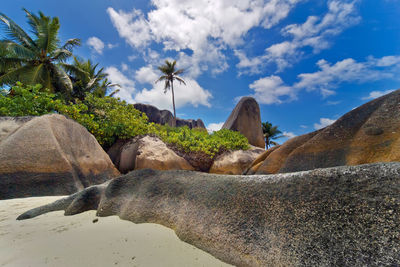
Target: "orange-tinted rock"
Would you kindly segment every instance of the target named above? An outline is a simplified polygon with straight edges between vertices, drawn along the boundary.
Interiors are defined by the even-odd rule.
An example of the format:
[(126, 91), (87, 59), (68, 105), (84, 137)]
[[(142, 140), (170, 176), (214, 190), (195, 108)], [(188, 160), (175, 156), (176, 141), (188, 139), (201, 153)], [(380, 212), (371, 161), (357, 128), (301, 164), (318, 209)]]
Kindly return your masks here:
[(24, 117), (20, 118), (6, 117), (0, 117), (0, 127), (2, 131), (0, 142), (0, 199), (20, 197), (71, 194), (88, 186), (101, 183), (119, 174), (109, 157), (98, 143), (94, 136), (87, 131), (84, 127), (72, 120), (60, 115), (53, 114), (36, 117)]
[(259, 167), (255, 173), (262, 174), (284, 172), (290, 172), (345, 165), (356, 165), (368, 163), (381, 162), (400, 161), (400, 89), (394, 92), (369, 102), (351, 111), (340, 118), (333, 124), (323, 129), (301, 136), (291, 139), (286, 142), (278, 149), (269, 155)]
[(229, 151), (224, 153), (216, 158), (213, 163), (209, 171), (210, 173), (223, 174), (242, 174), (257, 157), (265, 151), (260, 148), (253, 147), (252, 149), (246, 150)]
[(240, 132), (247, 138), (250, 144), (261, 148), (265, 148), (265, 143), (262, 131), (260, 112), (259, 106), (255, 99), (251, 97), (243, 97), (238, 103), (222, 127), (223, 129), (227, 129)]
[(144, 169), (148, 168), (156, 170), (195, 170), (184, 158), (179, 156), (157, 137), (145, 136), (143, 137), (138, 137), (125, 141), (120, 141), (113, 145), (108, 152), (112, 158), (113, 162), (122, 173), (127, 173), (135, 169)]

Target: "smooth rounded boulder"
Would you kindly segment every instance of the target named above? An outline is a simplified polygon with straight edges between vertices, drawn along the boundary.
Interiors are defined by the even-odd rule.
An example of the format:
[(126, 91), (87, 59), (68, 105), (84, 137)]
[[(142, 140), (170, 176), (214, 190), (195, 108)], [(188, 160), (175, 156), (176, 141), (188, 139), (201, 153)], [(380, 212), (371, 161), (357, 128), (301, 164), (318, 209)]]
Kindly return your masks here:
[(120, 140), (113, 145), (108, 152), (112, 160), (121, 173), (127, 173), (133, 170), (151, 168), (149, 169), (162, 170), (194, 170), (194, 168), (182, 157), (178, 155), (172, 150), (161, 140), (157, 137), (149, 136), (141, 136), (124, 141)]
[(21, 215), (17, 219), (28, 219), (50, 211), (65, 210), (65, 215), (72, 215), (96, 208), (98, 217), (116, 215), (125, 220), (129, 220), (135, 223), (158, 223), (173, 229), (180, 239), (208, 252), (220, 259), (236, 266), (397, 266), (400, 261), (400, 163), (396, 163), (379, 163), (355, 166), (346, 166), (293, 173), (255, 176), (206, 174), (198, 172), (138, 170), (115, 179), (106, 184), (91, 187), (50, 204), (30, 210)]
[(253, 147), (248, 150), (243, 150), (229, 151), (222, 154), (217, 157), (214, 161), (209, 171), (210, 173), (221, 174), (231, 174), (233, 175), (242, 174), (257, 157), (266, 150), (257, 147)]
[(2, 132), (0, 136), (0, 199), (4, 199), (20, 197), (60, 195), (70, 194), (89, 186), (101, 183), (120, 174), (114, 166), (109, 157), (98, 143), (94, 136), (87, 131), (83, 126), (72, 120), (57, 114), (36, 117), (0, 117), (0, 128)]
[(346, 165), (357, 165), (378, 162), (385, 162), (400, 161), (400, 89), (391, 93), (371, 101), (349, 112), (344, 115), (331, 125), (317, 131), (293, 138), (286, 142), (267, 156), (263, 163), (258, 166), (257, 170), (253, 171), (257, 174), (267, 174), (291, 172)]
[(240, 99), (240, 100), (224, 124), (223, 123), (222, 129), (227, 129), (240, 132), (246, 137), (251, 145), (256, 146), (261, 148), (265, 148), (265, 143), (263, 135), (261, 122), (260, 111), (259, 105), (255, 99), (251, 97), (244, 97)]

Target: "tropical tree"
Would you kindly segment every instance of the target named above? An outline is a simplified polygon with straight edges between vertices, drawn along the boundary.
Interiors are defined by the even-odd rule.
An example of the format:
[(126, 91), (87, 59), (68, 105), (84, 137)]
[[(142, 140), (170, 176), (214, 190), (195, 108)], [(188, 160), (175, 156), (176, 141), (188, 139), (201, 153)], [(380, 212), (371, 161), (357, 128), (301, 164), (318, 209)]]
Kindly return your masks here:
[(267, 121), (267, 122), (262, 123), (262, 129), (265, 141), (266, 146), (267, 150), (270, 146), (274, 145), (278, 145), (279, 144), (273, 141), (273, 140), (284, 137), (283, 135), (279, 135), (283, 133), (278, 129), (278, 126), (272, 126), (272, 123), (271, 123)]
[[(98, 64), (93, 64), (91, 60), (84, 60), (74, 57), (74, 62), (70, 65), (65, 65), (63, 66), (70, 76), (73, 86), (72, 96), (81, 100), (84, 100), (86, 93), (92, 93), (98, 97), (105, 97), (110, 88), (115, 87), (121, 87), (117, 84), (112, 84), (107, 78), (108, 74), (103, 72), (105, 68), (97, 69)], [(113, 95), (119, 91), (118, 89), (110, 93), (110, 95)]]
[(159, 66), (158, 68), (164, 75), (160, 76), (156, 83), (160, 81), (165, 81), (164, 89), (164, 93), (167, 93), (168, 90), (171, 89), (172, 95), (173, 110), (174, 114), (174, 120), (173, 125), (175, 128), (176, 124), (176, 114), (175, 105), (174, 92), (173, 81), (176, 80), (186, 85), (185, 81), (180, 77), (178, 75), (182, 74), (184, 71), (184, 69), (180, 69), (176, 70), (176, 61), (171, 62), (167, 60), (166, 60), (164, 65)]
[(0, 22), (4, 27), (5, 39), (0, 40), (0, 86), (12, 85), (19, 81), (28, 84), (40, 84), (54, 92), (59, 92), (68, 94), (73, 90), (73, 85), (71, 80), (64, 68), (70, 66), (65, 61), (72, 56), (72, 49), (76, 46), (80, 45), (80, 39), (69, 39), (65, 44), (61, 45), (58, 35), (60, 25), (58, 17), (51, 18), (46, 16), (41, 12), (37, 15), (31, 13), (24, 8), (33, 38), (28, 34), (11, 19), (4, 14), (0, 12)]

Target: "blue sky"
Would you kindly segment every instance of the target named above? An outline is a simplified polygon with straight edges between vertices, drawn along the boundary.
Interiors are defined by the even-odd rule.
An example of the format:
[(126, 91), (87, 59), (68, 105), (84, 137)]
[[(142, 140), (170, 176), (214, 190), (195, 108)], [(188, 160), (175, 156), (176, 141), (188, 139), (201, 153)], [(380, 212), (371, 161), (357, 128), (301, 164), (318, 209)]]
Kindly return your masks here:
[(112, 81), (123, 85), (119, 97), (130, 102), (150, 103), (160, 108), (171, 109), (171, 95), (163, 93), (162, 84), (153, 84), (159, 74), (156, 67), (163, 63), (165, 59), (175, 59), (179, 68), (185, 68), (184, 78), (188, 86), (176, 86), (177, 115), (182, 118), (201, 118), (210, 128), (218, 128), (227, 118), (240, 97), (250, 95), (256, 98), (260, 105), (262, 121), (269, 121), (276, 125), (290, 137), (306, 133), (329, 124), (345, 113), (373, 98), (400, 87), (400, 0), (333, 0), (329, 1), (309, 0), (157, 0), (151, 1), (99, 0), (93, 1), (16, 0), (2, 2), (1, 11), (27, 29), (23, 7), (33, 12), (41, 11), (50, 16), (59, 16), (61, 24), (60, 35), (64, 41), (70, 38), (80, 38), (83, 45), (74, 52), (84, 58), (90, 58), (104, 67)]

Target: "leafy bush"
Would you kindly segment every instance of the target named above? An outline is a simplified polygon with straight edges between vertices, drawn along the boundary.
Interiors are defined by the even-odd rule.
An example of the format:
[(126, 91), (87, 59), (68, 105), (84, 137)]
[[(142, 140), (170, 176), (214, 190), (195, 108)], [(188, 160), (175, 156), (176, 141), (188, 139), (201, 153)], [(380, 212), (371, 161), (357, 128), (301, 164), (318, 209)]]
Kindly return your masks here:
[(73, 119), (88, 129), (96, 138), (101, 145), (106, 148), (111, 146), (118, 139), (128, 139), (138, 135), (151, 134), (156, 135), (161, 138), (164, 142), (174, 145), (174, 147), (183, 152), (201, 152), (212, 158), (223, 151), (228, 150), (248, 149), (249, 145), (247, 139), (240, 133), (224, 129), (210, 134), (204, 129), (190, 129), (186, 126), (177, 128), (149, 123), (146, 115), (124, 101), (111, 97), (98, 98), (91, 94), (87, 94), (83, 101), (77, 100), (73, 103), (65, 103), (58, 95), (42, 89), (41, 85), (28, 86), (18, 83), (6, 93), (0, 93), (0, 116), (12, 116), (41, 115), (49, 113), (58, 113), (66, 115)]
[(160, 137), (164, 142), (176, 145), (178, 149), (182, 150), (185, 152), (193, 151), (198, 152), (203, 152), (211, 157), (213, 157), (221, 152), (225, 150), (249, 149), (248, 139), (238, 132), (236, 132), (225, 129), (210, 134), (204, 129), (190, 129), (186, 126), (177, 128), (153, 124), (150, 131)]
[(52, 112), (56, 111), (56, 106), (62, 104), (61, 100), (55, 98), (57, 95), (49, 92), (49, 90), (43, 89), (40, 84), (36, 85), (31, 85), (25, 86), (19, 82), (8, 91), (4, 90), (3, 89), (0, 95), (0, 116), (26, 116), (30, 115), (34, 116), (38, 116)]

